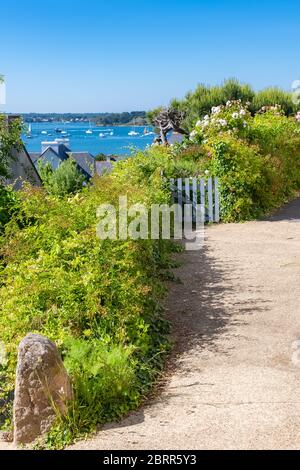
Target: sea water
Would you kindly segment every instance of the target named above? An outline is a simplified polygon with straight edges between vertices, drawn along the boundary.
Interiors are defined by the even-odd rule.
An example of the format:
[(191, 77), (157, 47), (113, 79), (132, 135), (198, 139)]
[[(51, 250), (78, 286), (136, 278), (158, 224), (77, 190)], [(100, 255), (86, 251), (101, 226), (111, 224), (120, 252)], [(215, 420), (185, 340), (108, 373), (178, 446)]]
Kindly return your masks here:
[[(148, 146), (152, 144), (155, 135), (144, 135), (145, 126), (128, 127), (122, 126), (100, 127), (86, 123), (78, 123), (46, 122), (40, 123), (31, 123), (31, 133), (29, 139), (25, 132), (22, 137), (24, 144), (29, 152), (37, 152), (41, 151), (41, 143), (45, 141), (53, 141), (58, 138), (64, 138), (69, 139), (69, 146), (72, 151), (87, 151), (95, 156), (100, 153), (108, 155), (130, 155), (136, 149), (144, 150)], [(133, 130), (139, 134), (136, 136), (131, 136), (127, 134)], [(56, 132), (57, 128), (67, 134)], [(85, 132), (89, 130), (93, 131), (90, 135)], [(149, 126), (146, 130), (153, 131)], [(104, 137), (98, 136), (103, 133)]]

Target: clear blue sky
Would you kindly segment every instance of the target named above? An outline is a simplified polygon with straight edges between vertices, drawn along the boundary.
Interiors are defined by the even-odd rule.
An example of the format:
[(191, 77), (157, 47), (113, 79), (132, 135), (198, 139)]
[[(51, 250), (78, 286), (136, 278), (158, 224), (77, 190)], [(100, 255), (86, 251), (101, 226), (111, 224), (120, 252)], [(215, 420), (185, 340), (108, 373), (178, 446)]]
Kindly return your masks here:
[(245, 2), (234, 0), (154, 0), (150, 1), (86, 0), (9, 0), (0, 4), (0, 73), (6, 74), (7, 88), (7, 101), (6, 110), (10, 112), (98, 112), (148, 109), (161, 104), (167, 104), (170, 98), (182, 96), (200, 82), (216, 84), (231, 76), (250, 83), (257, 89), (272, 85), (277, 85), (289, 90), (293, 80), (300, 78), (299, 3), (273, 0)]

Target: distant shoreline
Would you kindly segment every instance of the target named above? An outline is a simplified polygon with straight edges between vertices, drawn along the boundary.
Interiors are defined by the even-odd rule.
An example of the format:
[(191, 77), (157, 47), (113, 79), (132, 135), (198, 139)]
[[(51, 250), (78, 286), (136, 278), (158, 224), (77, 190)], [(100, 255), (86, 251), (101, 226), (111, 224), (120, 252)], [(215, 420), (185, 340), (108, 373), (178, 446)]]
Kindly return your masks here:
[(150, 125), (148, 120), (146, 111), (131, 111), (133, 112), (111, 113), (18, 113), (26, 123), (51, 123), (55, 122), (63, 124), (64, 123), (70, 123), (74, 124), (81, 123), (90, 123), (96, 126), (102, 127), (115, 126), (145, 126)]

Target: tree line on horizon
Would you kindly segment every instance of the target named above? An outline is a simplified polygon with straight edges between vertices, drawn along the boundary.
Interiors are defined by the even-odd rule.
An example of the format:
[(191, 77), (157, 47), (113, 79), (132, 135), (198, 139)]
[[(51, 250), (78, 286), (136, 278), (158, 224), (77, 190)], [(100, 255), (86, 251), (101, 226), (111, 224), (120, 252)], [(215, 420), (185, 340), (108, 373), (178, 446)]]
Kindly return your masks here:
[(25, 122), (31, 123), (32, 122), (42, 122), (46, 119), (47, 121), (60, 122), (75, 120), (94, 123), (96, 125), (104, 125), (102, 126), (111, 125), (142, 125), (147, 124), (147, 118), (146, 111), (130, 111), (132, 112), (108, 113), (110, 112), (102, 113), (23, 113), (22, 116)]
[[(292, 94), (278, 87), (269, 87), (256, 92), (251, 85), (242, 83), (237, 78), (231, 78), (224, 81), (221, 85), (211, 86), (200, 83), (194, 91), (189, 91), (182, 100), (175, 98), (170, 101), (169, 108), (177, 110), (184, 113), (185, 117), (182, 125), (187, 130), (192, 129), (196, 121), (206, 115), (210, 114), (212, 107), (221, 105), (225, 105), (228, 101), (241, 100), (242, 103), (248, 103), (250, 111), (253, 115), (263, 107), (268, 106), (280, 105), (285, 114), (288, 116), (295, 114), (298, 110), (298, 106), (293, 101)], [(147, 114), (149, 120), (153, 125), (156, 118), (164, 108), (162, 106), (149, 111)]]

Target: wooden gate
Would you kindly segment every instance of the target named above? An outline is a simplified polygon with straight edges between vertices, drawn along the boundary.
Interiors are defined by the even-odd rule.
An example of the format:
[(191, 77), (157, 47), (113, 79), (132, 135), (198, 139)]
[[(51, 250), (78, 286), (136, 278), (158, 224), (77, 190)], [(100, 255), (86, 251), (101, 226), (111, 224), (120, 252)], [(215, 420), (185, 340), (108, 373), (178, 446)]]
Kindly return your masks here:
[(190, 178), (186, 178), (170, 179), (170, 186), (173, 196), (174, 202), (184, 206), (184, 204), (192, 204), (193, 208), (193, 220), (195, 216), (197, 204), (201, 204), (205, 209), (205, 222), (218, 223), (220, 220), (219, 196), (218, 185), (218, 179), (209, 177), (208, 179), (192, 177)]

